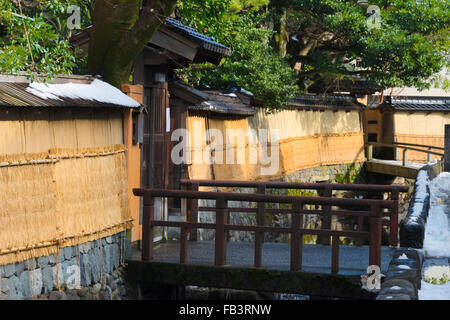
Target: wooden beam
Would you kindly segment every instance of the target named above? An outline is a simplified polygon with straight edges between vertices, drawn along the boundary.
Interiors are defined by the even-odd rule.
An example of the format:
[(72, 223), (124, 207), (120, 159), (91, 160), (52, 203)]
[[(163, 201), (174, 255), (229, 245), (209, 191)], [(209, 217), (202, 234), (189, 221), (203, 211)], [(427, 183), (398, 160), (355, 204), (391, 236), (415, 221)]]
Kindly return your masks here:
[(368, 172), (371, 172), (403, 177), (406, 178), (415, 179), (417, 175), (418, 170), (417, 168), (407, 167), (399, 165), (395, 165), (390, 163), (383, 163), (379, 161), (367, 161), (366, 163)]
[(152, 37), (149, 42), (152, 44), (168, 50), (177, 54), (189, 60), (193, 60), (197, 54), (198, 49), (198, 45), (189, 41), (188, 41), (181, 36), (175, 33), (168, 30), (162, 26), (158, 30)]
[(450, 172), (450, 124), (446, 124), (445, 127), (445, 142), (444, 161), (444, 171), (449, 172)]

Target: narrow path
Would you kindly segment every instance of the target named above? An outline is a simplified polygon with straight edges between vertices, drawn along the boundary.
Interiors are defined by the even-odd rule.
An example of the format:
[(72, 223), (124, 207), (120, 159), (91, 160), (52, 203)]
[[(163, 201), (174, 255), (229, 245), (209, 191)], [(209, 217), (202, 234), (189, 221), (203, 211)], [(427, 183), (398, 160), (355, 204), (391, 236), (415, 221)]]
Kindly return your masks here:
[[(450, 173), (444, 172), (430, 182), (430, 207), (429, 214), (425, 228), (425, 235), (423, 248), (425, 255), (425, 259), (423, 269), (423, 275), (422, 279), (431, 277), (440, 278), (444, 272), (450, 279)], [(421, 288), (419, 295), (419, 300), (450, 300), (450, 281), (444, 284), (438, 285), (434, 285), (422, 280)]]

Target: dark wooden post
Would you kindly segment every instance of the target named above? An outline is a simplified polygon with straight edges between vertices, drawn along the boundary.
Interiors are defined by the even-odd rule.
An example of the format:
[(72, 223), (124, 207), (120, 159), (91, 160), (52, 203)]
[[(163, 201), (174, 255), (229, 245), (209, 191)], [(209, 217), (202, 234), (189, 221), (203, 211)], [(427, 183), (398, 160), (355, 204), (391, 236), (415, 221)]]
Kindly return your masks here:
[(154, 218), (154, 198), (151, 196), (143, 196), (143, 212), (142, 235), (142, 259), (144, 261), (153, 259), (153, 246), (154, 232), (152, 222)]
[[(332, 219), (331, 210), (331, 206), (329, 205), (322, 205), (324, 214), (323, 218), (322, 229), (326, 229), (330, 230), (331, 228)], [(331, 187), (327, 187), (324, 191), (323, 196), (326, 197), (332, 197), (332, 191), (333, 191)], [(322, 239), (322, 245), (330, 245), (330, 236), (328, 236), (324, 235)]]
[(180, 264), (183, 264), (187, 263), (187, 228), (183, 226), (183, 227), (180, 228)]
[[(255, 243), (254, 264), (255, 268), (260, 268), (262, 263), (262, 245), (264, 241), (264, 232), (260, 232), (258, 231), (256, 232), (255, 233)], [(264, 226), (264, 213), (265, 203), (263, 202), (259, 202), (257, 203), (257, 207), (256, 220), (257, 226)], [(260, 194), (265, 194), (266, 190), (266, 189), (265, 185), (259, 185), (258, 188), (257, 193)]]
[(382, 226), (380, 214), (380, 207), (372, 204), (370, 211), (370, 251), (369, 256), (370, 254), (369, 263), (371, 265), (376, 265), (381, 266), (381, 234)]
[(396, 202), (391, 206), (390, 211), (390, 233), (389, 242), (390, 246), (392, 246), (397, 247), (398, 243), (398, 208), (399, 192), (398, 190), (394, 188), (391, 192), (391, 200), (393, 200)]
[(332, 267), (331, 269), (332, 273), (338, 273), (339, 267), (339, 236), (335, 235), (333, 236), (332, 237)]
[(446, 124), (445, 127), (445, 142), (444, 161), (444, 171), (449, 172), (450, 172), (450, 124)]
[[(187, 208), (186, 213), (187, 217), (186, 217), (188, 222), (192, 222), (197, 223), (198, 221), (198, 199), (194, 199), (190, 198), (186, 200), (186, 204)], [(197, 239), (197, 230), (198, 229), (194, 228), (189, 230), (189, 240), (194, 241), (198, 240)], [(199, 189), (199, 185), (200, 184), (191, 182), (188, 186), (188, 190), (194, 191), (198, 191)]]
[[(364, 216), (359, 215), (357, 219), (357, 231), (359, 231), (359, 232), (363, 231), (364, 223)], [(362, 246), (363, 244), (363, 239), (359, 238), (357, 238), (356, 241), (356, 245), (358, 246)]]
[(302, 266), (302, 254), (303, 236), (300, 229), (303, 227), (303, 203), (299, 201), (294, 201), (292, 211), (291, 236), (291, 254), (290, 261), (291, 265), (290, 267), (291, 271), (300, 271)]
[(220, 198), (216, 200), (216, 219), (215, 250), (215, 265), (222, 266), (226, 264), (226, 248), (227, 244), (225, 231), (224, 226), (226, 222), (227, 211), (227, 202), (224, 198)]

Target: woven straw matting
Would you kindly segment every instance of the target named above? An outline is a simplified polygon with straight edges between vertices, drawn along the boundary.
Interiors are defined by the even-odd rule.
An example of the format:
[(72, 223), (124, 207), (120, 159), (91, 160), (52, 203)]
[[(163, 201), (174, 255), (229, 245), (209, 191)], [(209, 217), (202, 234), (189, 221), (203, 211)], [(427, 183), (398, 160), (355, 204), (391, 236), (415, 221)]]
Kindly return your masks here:
[(2, 228), (0, 234), (0, 265), (23, 261), (35, 257), (56, 253), (60, 248), (78, 244), (108, 236), (122, 231), (131, 226), (131, 221), (128, 205), (127, 184), (124, 149), (123, 145), (106, 147), (79, 149), (53, 149), (47, 153), (12, 155), (0, 156), (0, 224)]
[[(261, 169), (268, 166), (261, 163), (259, 156), (261, 152), (261, 144), (250, 144), (248, 139), (242, 140), (240, 145), (236, 139), (234, 145), (226, 143), (226, 129), (241, 129), (244, 135), (249, 128), (247, 120), (236, 120), (218, 121), (196, 116), (198, 117), (188, 117), (187, 127), (191, 133), (189, 149), (190, 153), (188, 172), (190, 179), (207, 179), (264, 180), (278, 178), (299, 170), (324, 165), (332, 165), (352, 163), (365, 161), (363, 135), (362, 131), (337, 133), (324, 133), (302, 136), (294, 136), (280, 140), (278, 157), (279, 165), (277, 171), (268, 175), (263, 175)], [(224, 141), (220, 144), (215, 143), (213, 139), (206, 136), (206, 129), (215, 129), (221, 132)], [(227, 150), (234, 154), (234, 165), (226, 161)], [(256, 163), (252, 163), (249, 158), (250, 150), (258, 155)], [(205, 160), (204, 154), (212, 154), (215, 159), (208, 164)], [(238, 154), (242, 154), (243, 163), (237, 163)], [(221, 159), (221, 163), (217, 163), (217, 158)], [(270, 142), (267, 149), (271, 149)]]

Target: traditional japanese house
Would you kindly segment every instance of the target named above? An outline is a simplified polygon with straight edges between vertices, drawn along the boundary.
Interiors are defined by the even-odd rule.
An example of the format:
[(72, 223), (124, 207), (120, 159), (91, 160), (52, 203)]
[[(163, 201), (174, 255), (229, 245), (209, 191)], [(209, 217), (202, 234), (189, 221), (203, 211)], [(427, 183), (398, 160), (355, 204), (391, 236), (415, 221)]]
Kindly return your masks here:
[[(292, 173), (305, 169), (329, 165), (347, 164), (364, 161), (364, 143), (361, 116), (364, 105), (358, 102), (353, 95), (299, 95), (290, 100), (286, 109), (268, 114), (264, 108), (252, 106), (252, 97), (240, 89), (234, 92), (214, 90), (197, 90), (177, 82), (169, 84), (171, 92), (171, 106), (178, 108), (176, 114), (180, 115), (175, 126), (179, 128), (187, 128), (190, 135), (188, 156), (186, 170), (180, 169), (177, 176), (199, 179), (271, 180), (286, 177)], [(259, 159), (253, 163), (249, 160), (253, 153), (262, 154), (261, 137), (257, 136), (257, 143), (253, 145), (249, 140), (248, 130), (258, 133), (260, 129), (277, 132), (278, 140), (277, 157), (273, 159), (279, 162), (277, 169), (269, 174), (264, 174), (261, 169), (265, 167)], [(220, 161), (207, 162), (194, 160), (212, 152), (221, 155)], [(217, 130), (219, 139), (223, 137), (222, 143), (217, 144), (209, 135), (211, 129)], [(226, 163), (226, 152), (232, 150), (234, 163)], [(243, 161), (237, 161), (241, 151)], [(268, 145), (272, 144), (268, 135)]]
[[(140, 186), (165, 188), (179, 188), (180, 178), (203, 179), (231, 179), (264, 180), (281, 178), (300, 170), (326, 165), (347, 164), (364, 161), (364, 143), (361, 116), (363, 106), (355, 96), (348, 94), (333, 94), (326, 96), (312, 94), (299, 96), (292, 100), (285, 110), (268, 115), (264, 108), (256, 107), (250, 93), (240, 89), (235, 92), (219, 90), (198, 90), (180, 83), (173, 75), (173, 71), (191, 63), (204, 62), (218, 63), (230, 53), (230, 49), (169, 17), (150, 40), (143, 52), (136, 58), (133, 69), (133, 82), (122, 87), (124, 92), (138, 94), (143, 89), (143, 111), (140, 116), (136, 113), (134, 117), (136, 140), (140, 146), (140, 157), (136, 154), (130, 162), (132, 187), (139, 187), (136, 177), (140, 176)], [(232, 147), (236, 156), (244, 150), (247, 161), (251, 152), (261, 152), (261, 143), (251, 147), (247, 141), (242, 147), (225, 144), (213, 147), (207, 129), (217, 129), (225, 138), (229, 129), (245, 132), (249, 130), (279, 130), (279, 167), (269, 174), (261, 174), (261, 162), (227, 163), (209, 163), (194, 161), (212, 150), (216, 153)], [(174, 164), (170, 159), (172, 147), (177, 143), (170, 140), (174, 130), (186, 128), (191, 134), (188, 145), (190, 155), (184, 164)], [(72, 38), (73, 42), (87, 52), (90, 34), (96, 30), (90, 28)], [(168, 210), (180, 206), (155, 201), (157, 219), (169, 215)], [(138, 218), (139, 198), (130, 200), (133, 217)], [(132, 241), (139, 240), (140, 231), (135, 226)], [(375, 89), (371, 87), (358, 91), (361, 96)], [(162, 234), (157, 234), (155, 239), (161, 239)]]
[[(142, 186), (160, 188), (165, 188), (169, 186), (169, 149), (171, 132), (177, 127), (172, 126), (178, 115), (171, 108), (169, 101), (171, 92), (168, 84), (173, 78), (173, 70), (178, 69), (193, 63), (208, 62), (218, 64), (224, 56), (230, 55), (231, 50), (223, 45), (172, 18), (167, 18), (150, 40), (145, 48), (135, 60), (133, 68), (133, 78), (132, 82), (123, 86), (122, 90), (132, 96), (142, 97), (143, 105), (143, 112), (134, 112), (132, 116), (133, 130), (136, 144), (133, 145), (132, 156), (129, 160), (129, 174), (130, 189)], [(72, 37), (72, 43), (83, 50), (82, 55), (87, 54), (91, 34), (96, 31), (93, 26)], [(130, 204), (133, 217), (138, 220), (141, 214), (139, 199), (130, 195)], [(157, 201), (155, 212), (157, 217), (167, 214), (167, 206)], [(134, 227), (132, 234), (132, 241), (139, 240), (140, 234), (138, 227)]]
[(63, 248), (80, 244), (117, 234), (131, 227), (132, 220), (128, 203), (127, 183), (126, 142), (130, 124), (125, 121), (130, 110), (139, 108), (140, 104), (110, 85), (98, 79), (78, 76), (60, 76), (48, 84), (35, 82), (30, 83), (25, 76), (0, 76), (0, 208), (0, 222), (2, 226), (0, 234), (0, 265), (15, 263), (33, 258), (57, 253)]
[[(431, 146), (444, 147), (444, 128), (446, 124), (450, 124), (450, 95), (443, 90), (437, 89), (426, 90), (421, 92), (411, 88), (387, 90), (380, 104), (381, 96), (374, 96), (374, 103), (365, 112), (365, 124), (368, 140), (370, 142), (375, 142), (391, 144), (393, 142), (399, 142)], [(408, 156), (410, 162), (427, 162), (427, 154), (411, 150)], [(383, 150), (383, 156), (393, 159), (392, 150)], [(402, 159), (402, 153), (398, 156)]]

